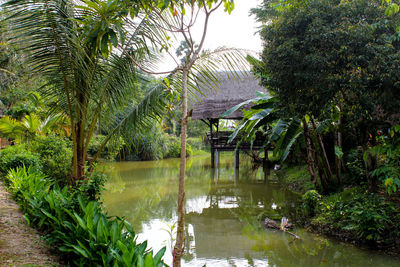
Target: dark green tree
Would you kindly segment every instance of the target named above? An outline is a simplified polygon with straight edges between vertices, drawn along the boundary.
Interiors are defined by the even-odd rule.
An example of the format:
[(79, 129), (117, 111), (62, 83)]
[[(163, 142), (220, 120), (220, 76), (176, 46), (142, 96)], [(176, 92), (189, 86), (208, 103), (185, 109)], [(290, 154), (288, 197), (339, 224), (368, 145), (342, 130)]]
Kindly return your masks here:
[[(351, 146), (362, 145), (366, 151), (371, 134), (373, 136), (377, 129), (395, 125), (400, 104), (398, 91), (400, 84), (400, 42), (395, 29), (398, 24), (397, 18), (385, 16), (383, 7), (380, 7), (380, 2), (359, 0), (350, 2), (318, 0), (286, 3), (285, 8), (267, 0), (260, 8), (252, 10), (260, 21), (271, 21), (260, 32), (265, 43), (261, 63), (254, 66), (255, 72), (260, 74), (263, 85), (276, 93), (279, 99), (279, 107), (287, 117), (310, 118), (309, 124), (303, 118), (304, 133), (310, 154), (317, 152), (312, 158), (316, 165), (314, 169), (331, 180), (333, 170), (336, 169), (337, 177), (340, 173), (341, 165), (337, 154), (335, 168), (330, 164), (335, 156), (333, 143), (341, 150), (343, 141), (341, 137), (343, 132), (350, 132), (354, 141)], [(327, 143), (323, 137), (324, 129), (328, 129), (335, 142)], [(373, 169), (373, 159), (370, 165), (369, 170)], [(343, 121), (347, 122), (345, 127)]]

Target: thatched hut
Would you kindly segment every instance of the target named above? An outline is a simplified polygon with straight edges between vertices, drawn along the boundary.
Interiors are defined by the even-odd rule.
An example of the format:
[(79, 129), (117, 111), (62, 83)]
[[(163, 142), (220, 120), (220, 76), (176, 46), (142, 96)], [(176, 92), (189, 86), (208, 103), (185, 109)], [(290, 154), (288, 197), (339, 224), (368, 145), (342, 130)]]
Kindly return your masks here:
[[(265, 92), (265, 88), (261, 87), (255, 77), (249, 72), (238, 72), (234, 74), (227, 72), (220, 72), (213, 75), (218, 79), (218, 83), (214, 83), (209, 81), (203, 82), (198, 82), (197, 86), (199, 91), (192, 98), (190, 105), (192, 109), (192, 119), (196, 120), (200, 119), (210, 127), (210, 131), (207, 136), (211, 146), (211, 163), (212, 169), (215, 165), (215, 155), (220, 151), (231, 151), (236, 150), (235, 161), (235, 166), (239, 167), (239, 150), (256, 150), (262, 147), (263, 142), (262, 137), (258, 139), (251, 145), (246, 143), (241, 143), (238, 147), (236, 141), (229, 143), (227, 142), (231, 133), (226, 131), (219, 131), (218, 126), (222, 114), (229, 109), (247, 100), (256, 97), (256, 91)], [(239, 120), (243, 118), (243, 112), (239, 110), (222, 119), (232, 119)]]
[[(214, 75), (218, 80), (217, 84), (210, 82), (199, 82), (197, 87), (201, 93), (197, 92), (192, 101), (192, 119), (197, 120), (197, 119), (208, 120), (219, 119), (222, 114), (229, 109), (242, 102), (255, 97), (255, 93), (258, 91), (265, 92), (265, 88), (261, 87), (258, 80), (249, 72), (238, 72), (234, 74), (226, 72), (221, 72)], [(243, 115), (241, 111), (236, 111), (225, 119), (242, 119)]]

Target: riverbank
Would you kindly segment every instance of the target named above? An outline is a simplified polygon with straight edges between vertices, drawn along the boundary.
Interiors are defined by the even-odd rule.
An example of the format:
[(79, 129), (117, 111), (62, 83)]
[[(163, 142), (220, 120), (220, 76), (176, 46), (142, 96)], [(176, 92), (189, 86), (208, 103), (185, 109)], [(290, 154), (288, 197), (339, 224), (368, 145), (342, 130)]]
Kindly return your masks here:
[(306, 166), (293, 166), (283, 168), (278, 175), (287, 188), (298, 193), (302, 194), (302, 203), (299, 208), (298, 216), (296, 223), (306, 228), (311, 232), (333, 237), (339, 240), (361, 246), (366, 246), (372, 249), (381, 251), (386, 254), (400, 256), (400, 198), (398, 193), (389, 196), (383, 191), (376, 193), (370, 193), (367, 189), (367, 185), (347, 185), (336, 192), (326, 195), (319, 195), (314, 186), (310, 181)]
[(6, 191), (2, 182), (0, 180), (0, 266), (23, 266), (27, 265), (42, 266), (62, 266), (59, 262), (59, 258), (52, 253), (49, 247), (42, 239), (38, 232), (32, 228), (28, 226), (21, 211), (19, 209), (18, 205), (11, 199), (11, 195)]

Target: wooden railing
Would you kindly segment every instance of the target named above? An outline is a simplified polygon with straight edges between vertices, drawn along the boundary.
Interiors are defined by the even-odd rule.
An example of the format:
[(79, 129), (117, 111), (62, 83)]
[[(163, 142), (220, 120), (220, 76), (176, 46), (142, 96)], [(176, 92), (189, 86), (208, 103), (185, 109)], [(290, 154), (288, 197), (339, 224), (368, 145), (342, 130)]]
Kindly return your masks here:
[[(212, 132), (214, 133), (207, 132), (207, 138), (212, 148), (218, 149), (221, 150), (231, 150), (235, 149), (238, 143), (244, 135), (238, 135), (232, 142), (228, 143), (228, 141), (233, 131), (219, 131), (217, 132)], [(248, 142), (242, 142), (239, 144), (239, 148), (242, 149), (248, 149), (252, 148), (257, 149), (263, 146), (265, 139), (265, 137), (260, 133), (261, 134), (256, 134), (256, 141), (255, 139), (252, 145)]]

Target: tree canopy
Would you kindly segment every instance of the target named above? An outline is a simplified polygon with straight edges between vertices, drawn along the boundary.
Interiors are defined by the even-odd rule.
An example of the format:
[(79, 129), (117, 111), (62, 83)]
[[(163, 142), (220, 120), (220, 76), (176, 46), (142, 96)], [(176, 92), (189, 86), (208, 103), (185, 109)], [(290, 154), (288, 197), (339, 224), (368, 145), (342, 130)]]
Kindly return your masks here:
[[(281, 105), (289, 115), (300, 115), (309, 114), (318, 117), (328, 116), (332, 107), (342, 99), (347, 105), (352, 113), (356, 112), (359, 118), (370, 119), (377, 113), (379, 108), (384, 106), (384, 113), (389, 117), (399, 110), (400, 63), (400, 47), (399, 38), (395, 30), (399, 19), (385, 17), (384, 11), (376, 1), (368, 1), (362, 0), (346, 2), (340, 1), (314, 1), (308, 1), (298, 8), (288, 8), (281, 11), (279, 17), (263, 28), (261, 34), (265, 44), (262, 56), (263, 65), (255, 68), (263, 74), (262, 84), (277, 93), (281, 101)], [(262, 20), (263, 8), (257, 10), (258, 17)]]

